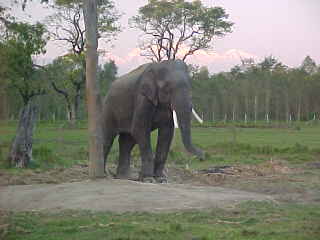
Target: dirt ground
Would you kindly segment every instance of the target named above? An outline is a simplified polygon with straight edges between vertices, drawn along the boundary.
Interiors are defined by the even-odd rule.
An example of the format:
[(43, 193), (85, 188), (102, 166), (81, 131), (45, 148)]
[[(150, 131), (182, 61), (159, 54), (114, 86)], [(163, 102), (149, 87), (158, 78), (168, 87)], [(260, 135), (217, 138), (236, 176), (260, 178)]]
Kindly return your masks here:
[(16, 211), (49, 210), (80, 209), (102, 211), (125, 212), (147, 211), (149, 212), (168, 211), (184, 209), (197, 209), (217, 207), (222, 207), (245, 200), (266, 200), (270, 197), (261, 194), (253, 193), (218, 187), (185, 185), (177, 184), (153, 184), (122, 180), (103, 180), (94, 181), (87, 181), (49, 185), (45, 184), (38, 185), (10, 186), (3, 188), (0, 194), (0, 208)]
[(241, 201), (250, 200), (265, 200), (285, 202), (314, 203), (320, 203), (320, 162), (315, 162), (293, 167), (280, 160), (272, 160), (263, 164), (252, 166), (236, 166), (214, 167), (197, 171), (193, 171), (169, 166), (167, 170), (169, 184), (155, 184), (113, 179), (103, 179), (96, 181), (90, 181), (87, 174), (88, 170), (86, 165), (77, 165), (72, 168), (64, 169), (54, 169), (47, 171), (36, 171), (32, 170), (14, 174), (4, 171), (0, 171), (0, 209), (17, 211), (34, 210), (45, 210), (84, 209), (120, 212), (135, 211), (148, 211), (152, 212), (188, 209), (197, 209), (215, 207), (224, 207), (231, 206)]

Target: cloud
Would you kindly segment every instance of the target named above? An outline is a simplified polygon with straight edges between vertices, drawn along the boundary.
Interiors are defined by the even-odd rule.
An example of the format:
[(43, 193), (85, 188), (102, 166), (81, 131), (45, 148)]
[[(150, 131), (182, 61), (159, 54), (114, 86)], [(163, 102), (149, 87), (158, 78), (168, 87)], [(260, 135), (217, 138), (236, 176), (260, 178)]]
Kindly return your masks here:
[(241, 59), (246, 59), (250, 58), (254, 59), (255, 62), (257, 62), (259, 58), (257, 55), (250, 53), (240, 49), (230, 49), (226, 51), (221, 53), (217, 52), (200, 50), (193, 55), (188, 58), (188, 62), (200, 66), (207, 66), (209, 70), (211, 73), (216, 72), (225, 71), (229, 71), (232, 67), (236, 65), (241, 64)]
[[(195, 64), (201, 66), (207, 66), (210, 72), (227, 71), (236, 64), (240, 64), (242, 58), (253, 58), (254, 60), (258, 60), (258, 56), (240, 49), (230, 49), (226, 51), (221, 53), (211, 51), (199, 50), (193, 55), (188, 57), (186, 61), (188, 63)], [(112, 52), (105, 52), (100, 59), (104, 62), (110, 60), (114, 60), (119, 68), (120, 75), (130, 71), (140, 65), (145, 63), (149, 61), (149, 60), (141, 55), (141, 50), (138, 48), (134, 48), (123, 56), (118, 55)], [(180, 56), (188, 50), (186, 48), (182, 48), (179, 53)]]
[(212, 62), (213, 61), (235, 60), (236, 60), (240, 61), (241, 59), (250, 58), (256, 59), (259, 57), (255, 56), (257, 55), (251, 54), (242, 50), (236, 49), (231, 49), (229, 50), (228, 50), (223, 53), (216, 53), (218, 52), (200, 50), (193, 55), (194, 56), (190, 56), (191, 61), (196, 61), (204, 64), (208, 64)]

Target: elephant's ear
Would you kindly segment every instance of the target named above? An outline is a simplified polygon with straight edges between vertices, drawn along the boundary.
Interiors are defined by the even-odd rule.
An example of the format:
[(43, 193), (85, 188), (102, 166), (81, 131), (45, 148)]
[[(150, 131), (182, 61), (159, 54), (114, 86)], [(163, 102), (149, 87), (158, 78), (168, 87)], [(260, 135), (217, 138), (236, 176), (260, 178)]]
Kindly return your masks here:
[(157, 106), (158, 104), (157, 90), (157, 86), (155, 82), (155, 76), (156, 78), (154, 71), (151, 69), (150, 69), (145, 72), (144, 72), (142, 76), (141, 83), (140, 93), (153, 103), (153, 105)]

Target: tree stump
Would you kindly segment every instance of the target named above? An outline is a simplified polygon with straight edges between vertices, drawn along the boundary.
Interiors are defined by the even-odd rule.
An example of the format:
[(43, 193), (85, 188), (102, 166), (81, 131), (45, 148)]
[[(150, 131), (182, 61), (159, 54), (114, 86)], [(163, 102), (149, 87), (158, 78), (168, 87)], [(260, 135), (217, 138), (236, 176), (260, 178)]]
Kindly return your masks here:
[(20, 115), (19, 123), (16, 135), (12, 143), (8, 158), (8, 162), (9, 162), (11, 167), (26, 168), (29, 164), (32, 159), (32, 140), (33, 134), (34, 124), (36, 120), (36, 107), (29, 103), (21, 110)]

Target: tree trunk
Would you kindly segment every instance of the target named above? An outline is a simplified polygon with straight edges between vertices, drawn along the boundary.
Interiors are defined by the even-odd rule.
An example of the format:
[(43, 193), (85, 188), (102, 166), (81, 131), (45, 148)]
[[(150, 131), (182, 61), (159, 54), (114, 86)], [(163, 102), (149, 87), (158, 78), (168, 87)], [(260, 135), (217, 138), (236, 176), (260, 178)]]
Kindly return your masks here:
[(70, 118), (70, 123), (72, 128), (75, 128), (76, 124), (77, 115), (76, 112), (76, 108), (75, 104), (73, 105), (71, 105)]
[(86, 91), (88, 114), (89, 140), (89, 174), (91, 178), (98, 178), (104, 176), (103, 145), (102, 116), (101, 112), (102, 108), (101, 97), (99, 91), (97, 80), (97, 66), (98, 60), (97, 49), (98, 45), (97, 36), (97, 1), (93, 0), (84, 0), (84, 10), (86, 33)]
[(270, 112), (270, 90), (269, 87), (266, 91), (265, 100), (265, 116), (269, 116)]
[(254, 121), (257, 122), (258, 112), (258, 97), (256, 94), (254, 97)]
[(285, 109), (286, 115), (286, 122), (289, 122), (290, 109), (289, 94), (287, 89), (287, 93), (285, 95), (286, 102), (285, 106), (286, 110)]
[(303, 97), (299, 96), (298, 100), (298, 104), (297, 109), (298, 107), (297, 112), (297, 120), (300, 121), (301, 119), (301, 101), (302, 103), (301, 98)]
[(77, 112), (77, 107), (76, 103), (68, 103), (66, 107), (66, 111), (68, 123), (70, 124), (69, 126), (73, 128), (76, 126)]
[(0, 121), (5, 120), (9, 119), (8, 118), (7, 103), (7, 96), (5, 92), (6, 91), (2, 91), (2, 93), (0, 89)]
[(72, 117), (71, 108), (71, 104), (67, 104), (66, 107), (66, 113), (67, 121), (70, 122), (71, 122), (71, 115)]
[(235, 117), (236, 111), (236, 106), (234, 102), (232, 109), (232, 120), (234, 123), (235, 119), (236, 115)]
[(26, 168), (32, 159), (32, 138), (33, 134), (34, 124), (36, 120), (36, 108), (30, 102), (21, 110), (20, 114), (20, 118), (16, 136), (12, 143), (10, 153), (9, 151), (8, 161), (12, 167)]
[[(248, 112), (250, 117), (250, 98), (249, 94), (246, 94), (245, 97), (245, 107), (244, 112), (247, 120), (247, 114)], [(241, 111), (240, 109), (240, 113), (241, 115)]]

